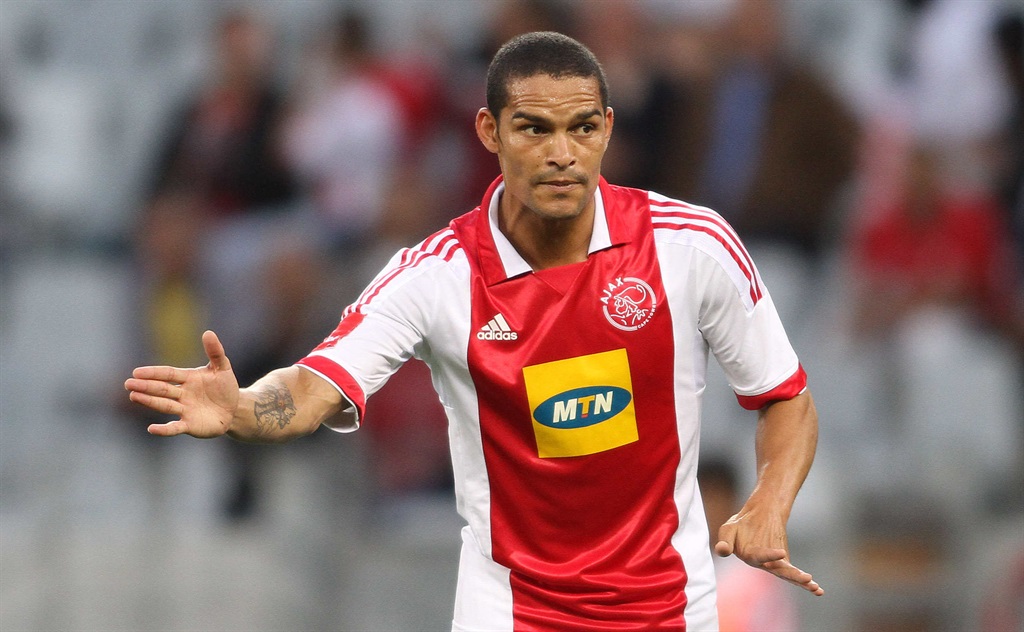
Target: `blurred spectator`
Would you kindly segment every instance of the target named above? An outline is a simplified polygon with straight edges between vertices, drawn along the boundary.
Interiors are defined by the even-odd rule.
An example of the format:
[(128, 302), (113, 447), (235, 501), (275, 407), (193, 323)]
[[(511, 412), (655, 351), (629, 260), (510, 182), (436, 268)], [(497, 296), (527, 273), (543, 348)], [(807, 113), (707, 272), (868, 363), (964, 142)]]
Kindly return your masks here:
[[(249, 353), (232, 358), (240, 381), (248, 383), (266, 372), (267, 367), (294, 360), (302, 349), (315, 342), (307, 316), (311, 313), (317, 293), (319, 263), (305, 236), (311, 234), (300, 210), (297, 186), (278, 148), (283, 98), (273, 76), (274, 42), (270, 28), (259, 15), (245, 8), (225, 11), (214, 29), (209, 74), (171, 119), (168, 132), (158, 152), (136, 243), (139, 262), (148, 272), (141, 313), (155, 347), (146, 361), (163, 363), (185, 352), (184, 339), (212, 326)], [(232, 519), (249, 515), (255, 507), (254, 448), (240, 444), (228, 443), (235, 482), (226, 499), (225, 510)], [(184, 366), (203, 361), (199, 357)]]
[(295, 92), (284, 136), (285, 152), (308, 191), (328, 245), (334, 255), (345, 257), (358, 257), (375, 236), (385, 212), (389, 190), (397, 184), (396, 171), (405, 139), (406, 127), (401, 103), (391, 85), (379, 72), (381, 65), (374, 54), (371, 26), (365, 14), (348, 9), (338, 17), (327, 35), (326, 50), (315, 51)]
[(1011, 245), (998, 198), (991, 194), (951, 189), (943, 162), (943, 155), (935, 146), (919, 145), (912, 152), (902, 193), (884, 210), (865, 212), (869, 219), (853, 240), (855, 274), (860, 284), (854, 302), (854, 330), (869, 335), (884, 335), (897, 329), (899, 324), (915, 313), (936, 308), (967, 311), (976, 322), (989, 326), (1019, 342), (1023, 341), (1019, 310), (1020, 286), (1016, 277)]
[(783, 6), (775, 0), (737, 0), (732, 13), (724, 23), (716, 50), (718, 69), (709, 85), (695, 87), (704, 92), (679, 119), (686, 128), (685, 137), (694, 148), (693, 158), (681, 165), (675, 190), (689, 200), (715, 208), (732, 223), (742, 237), (749, 242), (763, 241), (788, 247), (799, 253), (814, 256), (822, 250), (841, 189), (850, 180), (859, 126), (829, 85), (785, 51)]
[[(1006, 204), (1001, 212), (1019, 214), (1014, 222), (1019, 234), (1020, 190), (1023, 185), (1021, 165), (1024, 142), (1024, 130), (1021, 126), (1024, 72), (1022, 68), (1020, 9), (1002, 8), (998, 2), (966, 2), (958, 0), (931, 0), (911, 3), (915, 9), (906, 40), (908, 47), (907, 73), (900, 83), (907, 112), (902, 122), (910, 136), (941, 144), (957, 153), (949, 157), (957, 162), (957, 169), (947, 174), (951, 187), (998, 189)], [(882, 116), (893, 118), (892, 110)]]
[[(904, 478), (921, 489), (935, 492), (955, 515), (1019, 502), (1019, 483), (1024, 467), (1024, 419), (1020, 405), (1024, 340), (1021, 279), (1016, 273), (1005, 214), (994, 191), (962, 185), (955, 175), (962, 149), (915, 140), (896, 194), (882, 203), (880, 208), (859, 210), (865, 221), (850, 237), (852, 285), (847, 304), (859, 353), (865, 351), (875, 369), (874, 397), (882, 403), (880, 426), (865, 423), (866, 431), (885, 438), (900, 456), (899, 466), (890, 475), (891, 482)], [(1007, 487), (1017, 486), (1017, 499), (1008, 498)]]
[[(649, 175), (653, 183), (652, 189), (662, 191), (674, 197), (696, 201), (698, 197), (701, 165), (707, 148), (707, 122), (718, 59), (714, 52), (716, 37), (713, 19), (699, 16), (695, 18), (664, 19), (654, 25), (646, 37), (656, 74), (662, 84), (661, 97), (667, 99), (666, 107), (658, 110), (661, 115), (670, 116), (672, 120), (652, 121), (650, 127), (658, 126), (657, 160), (651, 165)], [(617, 123), (616, 135), (618, 133), (618, 109), (616, 109)]]
[(1012, 105), (1000, 139), (1001, 155), (999, 175), (1001, 192), (1012, 219), (1019, 263), (1024, 268), (1024, 10), (1004, 13), (995, 24), (993, 34), (1001, 65), (1012, 95)]
[[(984, 466), (961, 478), (964, 493), (976, 493), (978, 485), (997, 487), (996, 479), (1013, 467), (1017, 481), (1024, 473), (1024, 456), (1018, 442), (995, 437), (1019, 437), (1024, 425), (1021, 404), (1024, 358), (1022, 260), (1014, 256), (1013, 223), (1019, 220), (1020, 160), (1024, 139), (1021, 135), (1020, 38), (1014, 35), (1014, 11), (1000, 19), (999, 4), (931, 0), (906, 2), (908, 21), (904, 63), (895, 68), (888, 97), (868, 123), (849, 234), (855, 290), (848, 305), (861, 342), (878, 342), (881, 397), (886, 400), (893, 427), (911, 433), (901, 439), (912, 445), (923, 466), (936, 467), (945, 460), (925, 457), (928, 448), (961, 456), (985, 453)], [(970, 395), (938, 387), (938, 381), (960, 384)], [(975, 398), (994, 402), (977, 409), (971, 406)], [(924, 396), (923, 387), (936, 393)]]
[(222, 17), (214, 35), (213, 73), (208, 82), (197, 91), (172, 118), (170, 128), (159, 154), (150, 189), (152, 195), (169, 187), (187, 184), (201, 191), (211, 213), (219, 216), (268, 210), (293, 201), (295, 192), (293, 180), (276, 149), (275, 130), (280, 114), (282, 97), (272, 80), (272, 38), (267, 26), (255, 15), (247, 11), (232, 11)]
[(682, 86), (669, 78), (655, 59), (652, 38), (656, 26), (642, 4), (626, 0), (614, 0), (602, 3), (600, 11), (579, 11), (576, 28), (581, 38), (601, 60), (610, 84), (616, 88), (610, 102), (615, 112), (615, 141), (603, 159), (602, 172), (608, 180), (639, 188), (666, 191), (661, 185), (662, 173), (675, 171), (673, 144), (678, 139), (670, 130), (678, 124), (683, 94)]
[[(718, 585), (719, 632), (788, 632), (800, 629), (798, 614), (787, 585), (778, 581), (768, 573), (749, 566), (734, 556), (724, 558), (714, 555)], [(710, 545), (714, 548), (720, 527), (738, 511), (742, 500), (737, 473), (733, 464), (728, 459), (702, 455), (698, 470), (698, 482), (708, 524)]]
[(907, 80), (915, 133), (926, 138), (957, 143), (963, 153), (957, 158), (964, 162), (961, 176), (973, 174), (969, 171), (986, 166), (986, 147), (1001, 128), (1010, 108), (1010, 95), (991, 33), (999, 17), (999, 3), (956, 0), (917, 0), (914, 19), (906, 33), (909, 61)]
[(150, 200), (134, 237), (141, 280), (147, 291), (144, 312), (141, 316), (147, 330), (139, 337), (152, 347), (145, 352), (146, 357), (159, 362), (174, 360), (188, 366), (203, 364), (203, 357), (195, 351), (194, 337), (204, 330), (208, 316), (205, 303), (199, 294), (200, 237), (207, 223), (206, 208), (201, 196), (194, 188), (165, 189)]
[[(965, 608), (966, 599), (952, 601), (946, 596), (953, 579), (962, 580), (963, 559), (967, 556), (956, 537), (958, 525), (942, 500), (916, 489), (905, 489), (893, 480), (883, 492), (865, 494), (858, 498), (852, 498), (850, 520), (853, 531), (850, 535), (851, 548), (844, 563), (845, 573), (861, 596), (846, 628), (855, 632), (925, 632), (947, 628)], [(884, 594), (888, 599), (872, 597)]]
[[(205, 302), (210, 316), (229, 339), (244, 338), (254, 354), (234, 359), (242, 380), (263, 374), (267, 357), (283, 354), (302, 337), (294, 319), (312, 299), (296, 292), (308, 284), (291, 284), (288, 296), (281, 296), (261, 281), (258, 296), (239, 296), (237, 288), (252, 289), (257, 267), (271, 281), (293, 267), (297, 256), (305, 259), (313, 276), (317, 265), (299, 239), (306, 230), (297, 208), (300, 201), (294, 179), (277, 148), (283, 98), (273, 76), (274, 44), (272, 32), (261, 16), (244, 8), (226, 11), (214, 30), (209, 75), (173, 118), (151, 178), (151, 199), (158, 199), (168, 191), (190, 190), (196, 207), (188, 212), (204, 216), (213, 235), (209, 243), (191, 243), (199, 258), (189, 282), (203, 294), (196, 299)], [(158, 230), (159, 216), (143, 218), (149, 230)], [(166, 221), (177, 222), (183, 220), (167, 214)]]

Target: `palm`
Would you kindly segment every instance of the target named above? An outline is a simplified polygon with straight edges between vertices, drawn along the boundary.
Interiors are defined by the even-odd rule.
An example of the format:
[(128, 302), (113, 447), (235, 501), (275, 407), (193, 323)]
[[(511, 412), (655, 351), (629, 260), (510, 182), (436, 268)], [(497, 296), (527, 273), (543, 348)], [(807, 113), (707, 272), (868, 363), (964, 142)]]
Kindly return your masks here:
[(186, 424), (187, 433), (193, 436), (205, 438), (220, 436), (229, 429), (238, 398), (238, 384), (232, 371), (218, 371), (208, 364), (207, 366), (190, 370), (185, 380), (181, 385), (181, 395), (178, 401), (183, 408), (180, 420)]
[(192, 369), (187, 369), (164, 366), (138, 367), (124, 386), (130, 391), (130, 399), (155, 411), (180, 417), (179, 419), (163, 424), (152, 424), (148, 431), (155, 435), (168, 436), (187, 434), (202, 438), (221, 436), (229, 430), (239, 396), (238, 384), (221, 344), (213, 332), (206, 332), (203, 337), (204, 349), (210, 361), (206, 366)]

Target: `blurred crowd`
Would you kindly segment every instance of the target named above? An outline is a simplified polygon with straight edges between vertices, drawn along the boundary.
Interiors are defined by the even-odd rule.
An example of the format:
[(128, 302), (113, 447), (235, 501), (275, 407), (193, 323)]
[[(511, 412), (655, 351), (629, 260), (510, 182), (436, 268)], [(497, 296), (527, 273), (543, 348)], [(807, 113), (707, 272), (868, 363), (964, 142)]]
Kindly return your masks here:
[[(482, 105), (485, 65), (500, 44), (521, 31), (557, 29), (591, 46), (607, 71), (617, 126), (602, 172), (613, 183), (650, 189), (715, 209), (734, 225), (759, 264), (821, 399), (823, 467), (863, 469), (854, 520), (871, 526), (907, 509), (883, 535), (917, 547), (907, 560), (928, 583), (932, 551), (913, 517), (962, 510), (996, 518), (1024, 511), (1024, 7), (996, 0), (897, 0), (845, 3), (758, 0), (493, 0), (469, 34), (446, 32), (425, 15), (402, 43), (388, 36), (386, 14), (370, 3), (324, 3), (298, 34), (281, 32), (281, 3), (215, 3), (203, 25), (201, 73), (162, 90), (174, 103), (151, 132), (124, 221), (101, 242), (129, 260), (139, 276), (132, 326), (136, 355), (129, 363), (192, 365), (202, 362), (201, 330), (218, 330), (242, 383), (295, 361), (331, 331), (340, 313), (398, 247), (412, 244), (476, 205), (499, 166), (474, 137), (473, 114)], [(381, 498), (448, 492), (451, 484), (444, 416), (422, 364), (405, 366), (371, 401), (364, 430), (370, 437), (370, 476)], [(232, 443), (223, 512), (230, 521), (258, 518), (262, 501), (258, 450)], [(36, 213), (17, 187), (4, 189), (1, 240), (6, 260), (29, 231), (13, 226)], [(915, 607), (864, 616), (861, 629), (930, 629), (945, 611)], [(749, 422), (709, 428), (705, 451), (749, 470), (734, 444), (752, 442)], [(984, 609), (986, 630), (1020, 629), (1022, 578), (1013, 596), (994, 592)], [(864, 583), (891, 581), (892, 568), (869, 564), (891, 553), (874, 529), (861, 529)], [(32, 135), (10, 99), (0, 99), (0, 143), (10, 148)], [(928, 491), (919, 508), (900, 504), (909, 489)], [(739, 413), (719, 411), (720, 400), (708, 395), (709, 420)], [(903, 466), (876, 472), (880, 452)], [(41, 48), (28, 27), (22, 48)], [(735, 629), (767, 629), (749, 621)]]

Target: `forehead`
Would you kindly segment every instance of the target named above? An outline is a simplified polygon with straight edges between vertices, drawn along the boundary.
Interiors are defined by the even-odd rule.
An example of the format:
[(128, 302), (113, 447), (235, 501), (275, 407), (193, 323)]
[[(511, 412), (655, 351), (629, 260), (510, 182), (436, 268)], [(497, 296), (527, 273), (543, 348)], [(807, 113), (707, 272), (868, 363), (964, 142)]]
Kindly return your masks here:
[(597, 78), (591, 77), (568, 77), (556, 78), (546, 74), (539, 74), (510, 80), (507, 87), (508, 101), (502, 116), (510, 116), (518, 112), (552, 116), (562, 115), (571, 116), (583, 111), (603, 111), (600, 88)]

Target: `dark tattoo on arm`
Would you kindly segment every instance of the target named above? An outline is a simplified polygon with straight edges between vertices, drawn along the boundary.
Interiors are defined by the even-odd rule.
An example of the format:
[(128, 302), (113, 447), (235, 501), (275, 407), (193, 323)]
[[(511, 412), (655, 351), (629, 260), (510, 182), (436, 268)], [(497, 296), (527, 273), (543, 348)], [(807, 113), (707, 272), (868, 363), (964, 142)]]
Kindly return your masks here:
[(260, 434), (267, 434), (272, 432), (276, 429), (280, 430), (285, 428), (297, 413), (292, 395), (288, 388), (283, 386), (269, 386), (260, 392), (254, 403), (254, 411), (257, 427)]

